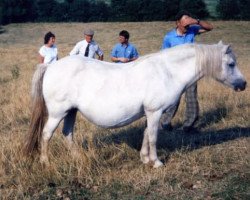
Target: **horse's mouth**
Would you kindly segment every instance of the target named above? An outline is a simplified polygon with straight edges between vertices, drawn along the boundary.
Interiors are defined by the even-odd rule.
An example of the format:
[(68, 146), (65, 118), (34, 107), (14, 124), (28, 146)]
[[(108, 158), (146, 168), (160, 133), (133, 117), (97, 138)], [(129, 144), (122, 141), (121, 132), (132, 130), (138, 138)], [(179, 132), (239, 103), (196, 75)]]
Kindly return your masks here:
[(237, 92), (244, 91), (246, 87), (247, 83), (246, 81), (240, 81), (242, 82), (238, 82), (234, 87), (234, 90)]
[(234, 89), (236, 92), (240, 92), (245, 90), (245, 88), (236, 88)]

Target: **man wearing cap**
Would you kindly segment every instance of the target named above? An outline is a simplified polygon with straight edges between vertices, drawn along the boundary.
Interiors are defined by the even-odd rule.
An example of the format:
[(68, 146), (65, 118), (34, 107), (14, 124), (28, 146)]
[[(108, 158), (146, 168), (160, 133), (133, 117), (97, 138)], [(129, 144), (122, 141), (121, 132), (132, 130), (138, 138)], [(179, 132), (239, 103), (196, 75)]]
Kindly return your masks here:
[(137, 50), (133, 44), (129, 43), (129, 32), (125, 30), (122, 30), (119, 34), (119, 42), (121, 43), (116, 44), (112, 50), (111, 55), (111, 59), (113, 62), (120, 63), (125, 63), (130, 62), (136, 60), (139, 56)]
[(93, 40), (94, 32), (93, 30), (89, 29), (88, 29), (84, 31), (84, 33), (85, 39), (77, 43), (73, 49), (70, 53), (70, 55), (78, 55), (78, 54), (83, 56), (91, 58), (95, 58), (95, 54), (97, 54), (99, 60), (103, 60), (103, 52), (100, 48), (98, 44)]
[[(196, 35), (206, 32), (211, 31), (214, 27), (209, 23), (202, 20), (192, 18), (190, 14), (186, 11), (182, 11), (177, 14), (176, 19), (176, 28), (166, 34), (163, 40), (162, 49), (170, 48), (179, 45), (187, 43), (194, 43)], [(197, 84), (195, 83), (187, 89), (185, 93), (186, 107), (185, 120), (183, 126), (183, 131), (187, 133), (195, 130), (193, 127), (198, 119), (199, 110), (199, 106), (197, 98)], [(171, 120), (174, 116), (178, 108), (180, 102), (179, 102), (169, 110), (164, 113), (161, 120), (161, 125), (164, 130), (172, 130)]]

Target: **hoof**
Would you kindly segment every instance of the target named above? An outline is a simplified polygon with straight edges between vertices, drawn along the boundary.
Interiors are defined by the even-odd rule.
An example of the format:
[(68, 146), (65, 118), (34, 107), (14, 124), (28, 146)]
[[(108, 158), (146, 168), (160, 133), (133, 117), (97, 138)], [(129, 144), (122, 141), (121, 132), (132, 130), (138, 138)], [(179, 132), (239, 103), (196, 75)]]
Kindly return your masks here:
[(41, 157), (40, 159), (40, 163), (43, 164), (41, 165), (47, 168), (48, 167), (50, 167), (50, 164), (48, 158)]
[(141, 160), (144, 164), (145, 164), (149, 163), (150, 159), (149, 160), (149, 156), (140, 154)]
[(153, 168), (158, 168), (163, 166), (163, 164), (160, 160), (156, 160), (154, 163)]
[(80, 152), (75, 148), (71, 150), (71, 156), (75, 158), (80, 158), (81, 156)]

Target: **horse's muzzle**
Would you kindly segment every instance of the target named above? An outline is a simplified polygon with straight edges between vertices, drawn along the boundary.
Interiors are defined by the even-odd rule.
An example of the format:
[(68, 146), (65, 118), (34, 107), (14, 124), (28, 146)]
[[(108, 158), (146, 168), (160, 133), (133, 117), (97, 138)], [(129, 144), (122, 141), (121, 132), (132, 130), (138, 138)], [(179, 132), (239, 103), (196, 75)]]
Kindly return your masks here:
[(238, 81), (237, 79), (234, 85), (234, 90), (237, 91), (241, 91), (245, 90), (247, 83), (247, 82), (240, 79)]

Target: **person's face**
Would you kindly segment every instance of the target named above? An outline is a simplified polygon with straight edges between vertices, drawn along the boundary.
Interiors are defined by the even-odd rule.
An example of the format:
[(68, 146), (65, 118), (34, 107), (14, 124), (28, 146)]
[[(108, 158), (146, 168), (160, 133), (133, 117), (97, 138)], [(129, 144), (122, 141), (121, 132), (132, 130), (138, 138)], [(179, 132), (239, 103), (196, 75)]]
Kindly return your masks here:
[(85, 35), (85, 40), (89, 43), (92, 41), (93, 37), (93, 35)]
[(128, 38), (127, 40), (124, 36), (119, 36), (119, 42), (122, 44), (124, 44), (128, 42)]
[(186, 33), (189, 26), (188, 27), (187, 22), (190, 17), (191, 16), (185, 15), (183, 15), (180, 20), (177, 21), (177, 27), (182, 33)]
[(50, 37), (49, 41), (48, 42), (48, 46), (52, 46), (55, 42), (55, 37)]

